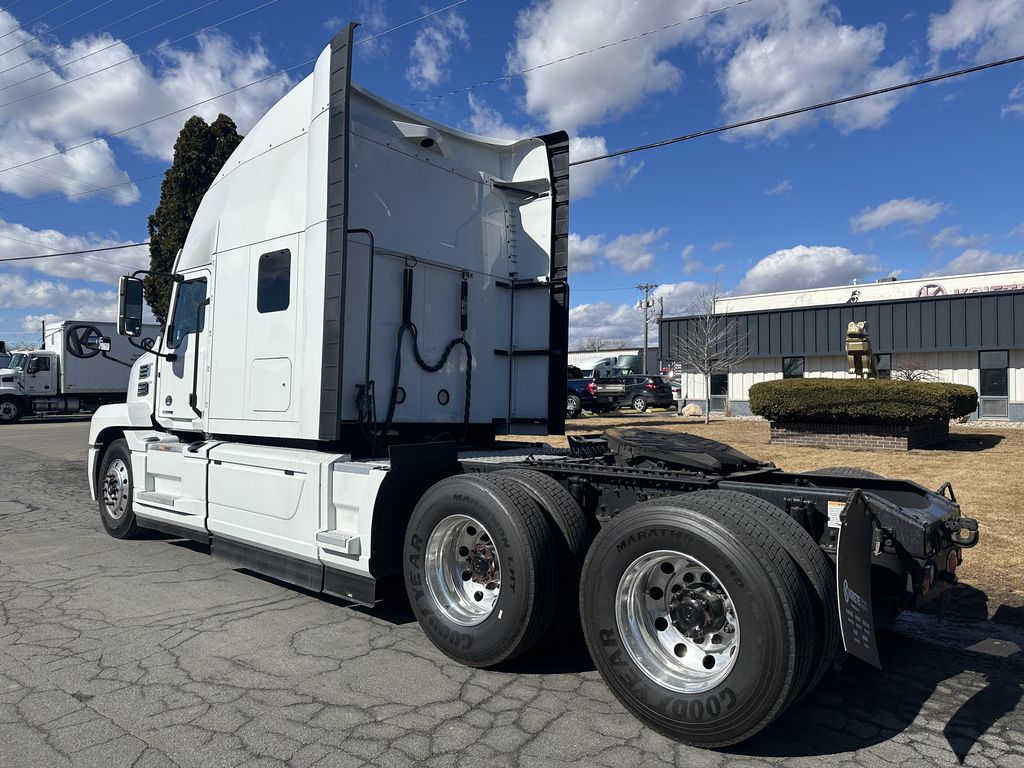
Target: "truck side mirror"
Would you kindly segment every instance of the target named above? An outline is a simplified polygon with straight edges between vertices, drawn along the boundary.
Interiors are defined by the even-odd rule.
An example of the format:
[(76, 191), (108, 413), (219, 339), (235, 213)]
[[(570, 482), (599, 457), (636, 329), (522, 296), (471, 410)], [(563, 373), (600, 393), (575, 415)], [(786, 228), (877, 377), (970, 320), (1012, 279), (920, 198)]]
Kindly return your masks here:
[(38, 373), (39, 369), (39, 363), (38, 359), (32, 359), (28, 364), (26, 370), (26, 374), (31, 375)]
[(85, 347), (102, 352), (109, 352), (111, 348), (111, 342), (110, 337), (101, 336), (99, 337), (91, 337), (85, 340), (83, 344)]
[[(144, 299), (143, 288), (143, 281), (138, 278), (127, 276), (121, 276), (119, 280), (119, 304), (117, 330), (118, 334), (130, 337), (139, 337), (142, 332), (143, 304)], [(107, 339), (108, 345), (109, 350), (109, 339)]]

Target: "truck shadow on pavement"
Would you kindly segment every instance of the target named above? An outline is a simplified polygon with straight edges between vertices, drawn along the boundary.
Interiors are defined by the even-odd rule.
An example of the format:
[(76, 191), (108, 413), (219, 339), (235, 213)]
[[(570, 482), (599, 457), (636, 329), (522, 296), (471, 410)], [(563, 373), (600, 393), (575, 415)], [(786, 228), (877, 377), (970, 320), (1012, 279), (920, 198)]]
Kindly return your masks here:
[(879, 644), (884, 669), (880, 671), (848, 657), (839, 673), (828, 676), (822, 684), (758, 736), (733, 750), (738, 754), (764, 756), (820, 756), (852, 751), (894, 739), (900, 744), (911, 742), (931, 743), (935, 749), (951, 750), (961, 765), (981, 738), (1020, 730), (1022, 714), (1018, 709), (1024, 694), (1024, 630), (987, 622), (968, 622), (918, 614), (906, 614), (893, 631), (880, 633)]
[[(1024, 724), (1024, 713), (1018, 710), (1024, 695), (1024, 627), (999, 621), (1000, 615), (1012, 622), (1021, 622), (1022, 609), (1000, 605), (995, 622), (989, 621), (983, 592), (960, 584), (967, 594), (957, 604), (971, 607), (947, 618), (921, 613), (904, 613), (893, 629), (879, 633), (879, 646), (883, 667), (880, 671), (849, 657), (816, 688), (753, 739), (724, 751), (728, 754), (765, 757), (813, 757), (847, 753), (892, 741), (886, 748), (898, 752), (929, 747), (940, 762), (953, 754), (960, 765), (983, 738), (998, 736), (1013, 749), (1020, 747), (1006, 732), (1019, 732)], [(493, 670), (507, 675), (591, 674), (596, 670), (578, 630)], [(240, 572), (397, 626), (416, 622), (401, 585), (392, 580), (380, 589), (381, 602), (371, 609), (297, 587), (239, 567)], [(203, 544), (172, 538), (170, 544), (208, 553)]]

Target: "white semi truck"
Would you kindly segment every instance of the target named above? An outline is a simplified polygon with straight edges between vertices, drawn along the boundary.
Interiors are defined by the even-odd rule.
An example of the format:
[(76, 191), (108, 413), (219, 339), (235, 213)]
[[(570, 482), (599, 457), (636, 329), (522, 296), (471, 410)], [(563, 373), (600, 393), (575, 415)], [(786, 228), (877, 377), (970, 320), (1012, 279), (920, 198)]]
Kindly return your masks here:
[[(570, 439), (570, 450), (495, 440), (498, 434), (560, 434), (564, 431), (568, 300), (568, 140), (563, 132), (511, 142), (468, 135), (389, 103), (351, 83), (352, 24), (321, 53), (313, 72), (266, 114), (238, 147), (206, 194), (174, 266), (170, 320), (159, 346), (132, 366), (128, 403), (100, 407), (90, 424), (88, 478), (105, 529), (120, 539), (150, 528), (202, 542), (216, 556), (307, 589), (372, 606), (389, 577), (401, 578), (422, 630), (445, 654), (472, 666), (493, 666), (537, 647), (556, 654), (579, 623), (598, 668), (617, 697), (644, 722), (676, 739), (709, 747), (735, 743), (758, 732), (827, 673), (841, 640), (850, 653), (877, 663), (873, 609), (898, 609), (930, 599), (954, 580), (962, 548), (974, 544), (978, 533), (950, 496), (908, 482), (858, 477), (786, 473), (706, 439), (637, 430)], [(143, 291), (138, 274), (121, 279), (119, 331), (133, 339), (140, 331)]]
[[(159, 326), (148, 325), (141, 328), (138, 346), (133, 346), (128, 338), (116, 337), (114, 323), (77, 320), (45, 324), (43, 331), (43, 348), (36, 350), (15, 352), (0, 373), (0, 424), (16, 422), (24, 416), (43, 414), (69, 414), (94, 410), (103, 405), (125, 401), (131, 365), (154, 343), (159, 334)], [(101, 351), (95, 346), (99, 338), (112, 336), (113, 340), (107, 351)]]

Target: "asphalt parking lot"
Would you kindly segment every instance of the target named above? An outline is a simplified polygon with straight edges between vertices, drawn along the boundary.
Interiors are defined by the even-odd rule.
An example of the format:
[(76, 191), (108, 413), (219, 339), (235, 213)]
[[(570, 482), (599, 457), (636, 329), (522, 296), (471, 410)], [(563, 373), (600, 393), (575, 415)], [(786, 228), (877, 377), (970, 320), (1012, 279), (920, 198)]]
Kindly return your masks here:
[(371, 611), (312, 596), (232, 568), (195, 545), (162, 537), (120, 543), (103, 533), (85, 483), (86, 420), (28, 422), (0, 429), (0, 766), (6, 768), (76, 766), (414, 766), (765, 766), (966, 766), (1024, 768), (1024, 629), (1003, 624), (943, 622), (932, 616), (907, 615), (882, 639), (883, 673), (850, 661), (758, 738), (728, 752), (704, 752), (672, 743), (643, 727), (619, 706), (602, 683), (582, 646), (546, 647), (502, 670), (472, 670), (449, 661), (426, 641), (400, 598), (387, 601)]

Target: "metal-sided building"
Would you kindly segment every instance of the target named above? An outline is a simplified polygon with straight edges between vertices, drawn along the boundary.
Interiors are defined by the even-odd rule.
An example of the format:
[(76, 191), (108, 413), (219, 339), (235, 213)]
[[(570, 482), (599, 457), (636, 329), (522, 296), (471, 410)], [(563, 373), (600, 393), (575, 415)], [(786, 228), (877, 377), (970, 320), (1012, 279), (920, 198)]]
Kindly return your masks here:
[[(968, 384), (980, 391), (979, 418), (1024, 421), (1024, 270), (959, 276), (885, 281), (879, 283), (721, 298), (714, 309), (747, 352), (746, 360), (712, 375), (711, 386), (712, 411), (749, 416), (748, 391), (753, 384), (768, 380), (796, 377), (848, 377), (845, 347), (847, 323), (867, 320), (878, 374), (883, 377), (908, 371), (930, 380)], [(659, 352), (663, 362), (675, 361), (680, 337), (694, 325), (689, 317), (662, 318), (659, 330)], [(681, 393), (684, 402), (706, 402), (704, 377), (683, 372)]]

